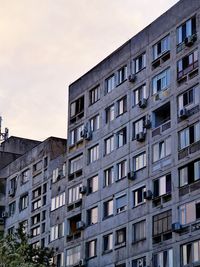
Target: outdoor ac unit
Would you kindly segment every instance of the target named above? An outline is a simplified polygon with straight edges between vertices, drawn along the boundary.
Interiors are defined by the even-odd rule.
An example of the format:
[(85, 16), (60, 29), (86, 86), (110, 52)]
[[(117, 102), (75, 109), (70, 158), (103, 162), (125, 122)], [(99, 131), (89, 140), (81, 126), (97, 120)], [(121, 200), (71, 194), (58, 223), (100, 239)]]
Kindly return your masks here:
[(80, 136), (83, 138), (85, 138), (85, 136), (87, 132), (87, 130), (85, 129), (80, 132)]
[(92, 139), (92, 132), (88, 132), (86, 133), (84, 138), (86, 139), (84, 140), (88, 140), (88, 141)]
[(197, 39), (196, 35), (195, 34), (190, 36), (189, 36), (185, 38), (184, 42), (186, 47), (187, 45), (188, 47), (192, 46)]
[(139, 132), (141, 133), (136, 134), (136, 140), (140, 142), (143, 142), (145, 139), (145, 133), (143, 132)]
[(138, 104), (140, 108), (146, 108), (147, 106), (147, 99), (143, 98), (142, 98), (139, 102)]
[(85, 194), (87, 190), (86, 186), (80, 186), (79, 189), (79, 193), (81, 194)]
[(149, 200), (151, 200), (153, 196), (152, 191), (150, 190), (148, 190), (144, 192), (143, 195), (144, 199)]
[(2, 212), (2, 218), (8, 218), (8, 212), (4, 212), (6, 211)]
[(129, 82), (133, 82), (132, 83), (136, 81), (136, 75), (134, 74), (132, 74), (128, 76), (128, 77)]
[(136, 178), (136, 173), (133, 171), (129, 171), (131, 172), (128, 172), (127, 176), (129, 180), (135, 180)]
[(172, 224), (172, 230), (173, 232), (177, 232), (177, 233), (181, 231), (183, 229), (182, 225), (178, 222), (176, 222)]
[(188, 117), (188, 110), (185, 108), (184, 108), (180, 110), (179, 117), (182, 119), (184, 119)]
[(85, 223), (82, 221), (80, 221), (76, 223), (76, 229), (79, 230), (83, 230), (85, 226)]
[(79, 266), (85, 267), (86, 265), (86, 260), (84, 259), (80, 259), (79, 264)]
[(13, 197), (15, 195), (15, 191), (12, 187), (9, 191), (9, 196)]

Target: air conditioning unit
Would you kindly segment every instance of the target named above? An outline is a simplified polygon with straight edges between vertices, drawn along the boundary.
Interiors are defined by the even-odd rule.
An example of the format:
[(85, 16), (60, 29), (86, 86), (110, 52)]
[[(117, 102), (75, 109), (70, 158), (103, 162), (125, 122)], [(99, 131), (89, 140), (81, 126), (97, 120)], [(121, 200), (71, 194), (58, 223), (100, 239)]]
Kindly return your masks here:
[(142, 98), (139, 102), (138, 104), (140, 108), (146, 108), (147, 106), (147, 99), (143, 98)]
[(136, 178), (136, 173), (133, 171), (129, 171), (131, 172), (128, 172), (127, 176), (129, 180), (135, 180)]
[(136, 134), (136, 140), (140, 142), (143, 142), (145, 139), (145, 135), (147, 135), (143, 132), (139, 132), (141, 133)]
[(195, 34), (187, 37), (186, 37), (184, 41), (186, 47), (187, 46), (189, 47), (192, 46), (197, 39), (197, 37)]
[(134, 83), (136, 80), (136, 75), (134, 74), (132, 74), (128, 76), (128, 81)]
[(86, 260), (84, 259), (80, 259), (79, 264), (79, 266), (86, 267)]
[(84, 140), (88, 140), (88, 141), (92, 139), (92, 132), (88, 132), (86, 133), (84, 138), (86, 139)]
[(151, 123), (150, 119), (147, 119), (144, 123), (144, 128), (149, 129), (151, 128)]
[(2, 218), (8, 218), (9, 216), (8, 212), (4, 212), (6, 211), (2, 212)]
[(182, 108), (184, 109), (181, 109), (179, 113), (179, 117), (182, 119), (186, 119), (187, 118), (189, 114), (188, 115), (188, 110), (186, 108)]
[(144, 199), (149, 200), (151, 200), (153, 196), (152, 191), (150, 190), (148, 190), (144, 192), (143, 195)]
[(9, 196), (12, 197), (15, 195), (15, 191), (12, 187), (9, 191)]
[(80, 194), (84, 194), (88, 191), (87, 190), (86, 186), (80, 186), (79, 188), (79, 192)]
[(172, 230), (173, 232), (177, 232), (177, 233), (182, 231), (183, 227), (182, 226), (179, 222), (176, 222), (172, 224)]
[(79, 230), (83, 230), (85, 227), (85, 223), (82, 221), (78, 221), (76, 224), (76, 229)]

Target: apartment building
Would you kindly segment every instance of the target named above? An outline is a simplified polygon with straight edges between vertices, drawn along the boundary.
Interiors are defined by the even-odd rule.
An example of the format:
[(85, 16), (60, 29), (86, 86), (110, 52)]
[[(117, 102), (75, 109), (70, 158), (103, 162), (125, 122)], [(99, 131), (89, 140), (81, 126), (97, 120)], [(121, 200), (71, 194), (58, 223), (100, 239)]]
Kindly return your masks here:
[(200, 100), (199, 73), (200, 4), (198, 0), (182, 0), (76, 81), (69, 86), (69, 102), (67, 172), (66, 195), (65, 266), (110, 267), (167, 267), (200, 266), (200, 114), (199, 110)]
[(53, 247), (55, 252), (54, 266), (61, 266), (64, 259), (64, 245), (65, 191), (65, 165), (66, 143), (66, 139), (51, 137), (42, 142), (34, 141), (21, 138), (11, 137), (2, 144), (1, 149), (10, 153), (15, 153), (19, 156), (15, 158), (6, 165), (0, 169), (0, 178), (2, 195), (2, 200), (0, 212), (0, 222), (2, 229), (7, 234), (12, 234), (21, 224), (24, 228), (24, 230), (30, 237), (30, 243), (35, 247)]

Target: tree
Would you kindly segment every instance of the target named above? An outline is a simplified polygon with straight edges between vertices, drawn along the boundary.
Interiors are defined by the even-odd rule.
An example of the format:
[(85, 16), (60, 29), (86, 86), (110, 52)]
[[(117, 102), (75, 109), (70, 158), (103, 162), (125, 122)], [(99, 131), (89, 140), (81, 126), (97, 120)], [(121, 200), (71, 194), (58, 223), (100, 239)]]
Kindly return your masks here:
[(52, 250), (48, 248), (33, 248), (31, 244), (28, 243), (28, 239), (29, 239), (28, 235), (24, 232), (23, 226), (20, 226), (13, 235), (8, 235), (0, 241), (0, 267), (40, 267), (51, 266), (50, 264), (50, 260), (53, 256), (53, 250)]

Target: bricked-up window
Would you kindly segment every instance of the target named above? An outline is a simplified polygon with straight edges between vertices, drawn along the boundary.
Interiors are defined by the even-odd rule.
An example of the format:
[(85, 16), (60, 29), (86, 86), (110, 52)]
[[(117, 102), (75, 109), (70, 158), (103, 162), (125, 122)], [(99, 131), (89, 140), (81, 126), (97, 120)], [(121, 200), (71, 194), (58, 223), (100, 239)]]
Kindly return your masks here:
[(133, 123), (133, 139), (136, 139), (136, 135), (145, 131), (144, 130), (145, 117), (142, 117), (142, 118), (138, 120)]
[(71, 248), (66, 251), (66, 266), (73, 266), (77, 264), (79, 264), (79, 262), (81, 258), (81, 246), (76, 246), (72, 248)]
[(90, 130), (93, 132), (99, 129), (100, 127), (100, 117), (98, 113), (97, 115), (96, 115), (89, 120), (90, 126)]
[(127, 208), (127, 196), (125, 195), (123, 195), (119, 197), (116, 197), (116, 213), (118, 214), (126, 210)]
[(127, 65), (124, 66), (118, 70), (117, 75), (118, 80), (118, 84), (120, 84), (126, 80), (127, 78)]
[(70, 132), (70, 136), (69, 141), (71, 146), (74, 145), (83, 139), (83, 137), (81, 137), (81, 131), (85, 130), (84, 129), (84, 125), (83, 124), (79, 126), (71, 131)]
[(200, 179), (200, 161), (199, 159), (195, 161), (188, 164), (187, 165), (180, 168), (179, 169), (179, 183), (180, 187), (190, 184), (191, 184), (195, 182)]
[(195, 221), (199, 219), (200, 219), (200, 199), (193, 201), (182, 205), (179, 207), (180, 223), (184, 225)]
[(139, 87), (133, 91), (133, 104), (134, 106), (139, 104), (139, 100), (140, 101), (143, 99), (147, 99), (147, 89), (146, 84), (143, 84), (143, 85)]
[(99, 99), (100, 101), (100, 87), (99, 85), (89, 91), (89, 101), (90, 105), (92, 105), (98, 101)]
[(146, 152), (144, 152), (140, 153), (141, 154), (135, 156), (133, 159), (134, 172), (135, 171), (137, 171), (145, 167), (146, 167)]
[(54, 241), (55, 240), (64, 236), (64, 222), (59, 224), (58, 224), (51, 227), (50, 232), (50, 242)]
[(198, 97), (199, 93), (198, 90), (199, 92), (199, 87), (197, 86), (195, 86), (191, 88), (180, 95), (178, 97), (178, 107), (179, 111), (184, 108), (188, 108), (191, 107), (191, 106), (199, 103)]
[(158, 178), (153, 181), (153, 195), (155, 198), (163, 195), (171, 193), (171, 174), (169, 174)]
[(124, 160), (120, 162), (117, 164), (117, 180), (119, 180), (125, 178), (127, 175), (127, 160)]
[(171, 137), (170, 137), (166, 138), (167, 139), (161, 141), (161, 142), (154, 144), (152, 148), (153, 148), (153, 162), (155, 162), (164, 158), (170, 155), (171, 153)]
[[(153, 216), (153, 237), (155, 242), (159, 242), (163, 239), (160, 239), (161, 237), (162, 236), (164, 241), (165, 240), (171, 238), (171, 234), (172, 216), (172, 212), (173, 211), (169, 210), (168, 211), (161, 213), (157, 215)], [(160, 238), (156, 239), (156, 237), (160, 237)]]
[(109, 185), (113, 184), (114, 180), (114, 167), (112, 167), (114, 166), (110, 167), (104, 171), (104, 187), (109, 186)]
[(79, 115), (79, 118), (83, 117), (84, 113), (84, 96), (83, 96), (79, 98), (75, 101), (70, 104), (70, 114), (71, 122), (73, 122), (72, 118), (73, 119), (74, 117), (76, 122), (76, 118), (75, 117)]
[(127, 142), (127, 132), (126, 127), (117, 132), (117, 148), (124, 146)]
[(133, 230), (132, 228), (133, 234), (133, 242), (136, 242), (146, 239), (146, 221), (144, 220), (141, 221), (134, 224), (133, 225)]
[(116, 231), (116, 240), (115, 245), (123, 245), (121, 244), (125, 245), (126, 241), (126, 228), (123, 228)]
[(81, 154), (79, 155), (74, 158), (69, 160), (69, 173), (71, 174), (76, 172), (82, 169), (83, 167), (83, 155)]
[(173, 267), (173, 250), (171, 249), (163, 251), (162, 251), (158, 253), (153, 255), (153, 267)]
[(160, 73), (154, 77), (152, 81), (153, 89), (153, 94), (157, 94), (156, 93), (161, 91), (167, 89), (168, 86), (169, 88), (170, 82), (170, 68), (169, 68), (165, 70)]
[(105, 93), (108, 93), (112, 91), (115, 87), (115, 76), (113, 73), (112, 75), (108, 77), (105, 81)]
[(115, 109), (114, 104), (105, 109), (106, 121), (106, 123), (108, 123), (114, 120), (115, 116)]
[(125, 95), (124, 97), (117, 101), (117, 115), (119, 116), (123, 114), (127, 111), (127, 98)]
[(92, 177), (87, 180), (88, 195), (89, 194), (93, 193), (97, 191), (98, 191), (98, 175), (96, 175)]
[(136, 259), (132, 261), (132, 267), (145, 267), (146, 265), (146, 257), (142, 257), (137, 259)]
[(103, 250), (104, 252), (111, 251), (113, 248), (113, 235), (111, 232), (110, 234), (104, 235), (103, 238)]
[(146, 54), (145, 52), (143, 53), (133, 60), (133, 73), (137, 73), (144, 69), (146, 66)]
[(114, 149), (114, 136), (113, 135), (109, 137), (110, 138), (105, 139), (105, 155), (107, 155), (111, 153)]
[(146, 191), (146, 187), (145, 186), (141, 186), (143, 187), (140, 187), (134, 190), (133, 193), (133, 207), (135, 207), (146, 202), (146, 200), (144, 198), (144, 192)]
[(68, 204), (70, 204), (80, 200), (82, 198), (82, 194), (80, 194), (80, 190), (79, 192), (81, 184), (79, 184), (73, 187), (68, 189)]
[(198, 122), (186, 128), (179, 132), (179, 136), (178, 134), (179, 140), (179, 150), (180, 150), (200, 140), (200, 122)]
[(104, 201), (103, 208), (103, 215), (104, 219), (109, 217), (113, 215), (113, 199), (111, 199), (109, 200), (105, 202)]
[(87, 224), (90, 225), (96, 224), (98, 221), (98, 207), (94, 207), (88, 210), (87, 211)]
[(168, 35), (166, 36), (153, 46), (153, 60), (155, 60), (165, 53), (170, 50), (170, 36)]
[(197, 18), (193, 17), (191, 18), (185, 22), (180, 26), (177, 29), (177, 45), (178, 45), (185, 41), (186, 37), (189, 37), (196, 33), (196, 19)]
[(99, 159), (99, 146), (98, 144), (94, 146), (88, 150), (89, 162), (89, 163), (93, 163), (95, 161)]
[(27, 208), (28, 206), (28, 194), (24, 194), (26, 195), (21, 196), (19, 202), (19, 210), (21, 211)]
[(92, 258), (97, 256), (97, 239), (93, 240), (92, 240), (86, 243), (86, 252), (87, 258)]
[(181, 246), (181, 266), (197, 266), (199, 265), (200, 257), (200, 240), (195, 240), (194, 242), (188, 243)]
[(185, 75), (190, 72), (199, 65), (195, 64), (198, 62), (198, 50), (194, 50), (191, 54), (185, 56), (177, 62), (177, 79), (180, 79)]

